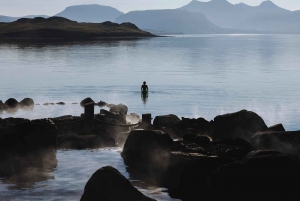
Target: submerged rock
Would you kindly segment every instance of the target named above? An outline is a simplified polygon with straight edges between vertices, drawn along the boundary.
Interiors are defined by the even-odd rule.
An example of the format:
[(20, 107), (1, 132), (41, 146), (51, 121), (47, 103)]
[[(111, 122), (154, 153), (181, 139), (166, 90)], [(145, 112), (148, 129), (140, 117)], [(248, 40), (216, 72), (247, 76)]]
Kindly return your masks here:
[(101, 200), (106, 201), (122, 201), (120, 200), (129, 201), (154, 201), (154, 199), (149, 198), (144, 195), (134, 187), (132, 185), (129, 180), (124, 177), (120, 172), (111, 166), (107, 166), (100, 169), (95, 172), (89, 180), (86, 185), (82, 196), (80, 201), (97, 201)]
[(253, 112), (245, 110), (243, 110), (238, 112), (222, 115), (215, 117), (213, 124), (213, 130), (211, 134), (210, 134), (213, 139), (215, 140), (225, 138), (234, 138), (239, 137), (248, 140), (252, 139), (251, 138), (256, 132), (261, 131), (266, 131), (268, 128), (265, 123), (263, 119), (260, 116)]

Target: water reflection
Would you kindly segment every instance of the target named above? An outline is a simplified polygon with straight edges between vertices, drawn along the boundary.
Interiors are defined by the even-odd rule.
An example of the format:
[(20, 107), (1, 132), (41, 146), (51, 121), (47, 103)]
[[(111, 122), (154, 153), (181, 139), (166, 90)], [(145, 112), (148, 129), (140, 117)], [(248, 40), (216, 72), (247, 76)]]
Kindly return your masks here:
[(146, 104), (148, 100), (148, 93), (141, 93), (141, 97), (144, 104)]
[(37, 185), (37, 183), (46, 181), (52, 179), (56, 179), (52, 174), (55, 170), (57, 166), (58, 162), (56, 156), (56, 151), (48, 149), (47, 150), (43, 150), (36, 153), (31, 153), (24, 156), (12, 156), (4, 160), (0, 161), (1, 168), (0, 169), (0, 175), (6, 175), (6, 177), (2, 177), (2, 183), (8, 185), (7, 188), (9, 190), (20, 190), (22, 191), (37, 188), (41, 188), (46, 186), (46, 184), (41, 184)]

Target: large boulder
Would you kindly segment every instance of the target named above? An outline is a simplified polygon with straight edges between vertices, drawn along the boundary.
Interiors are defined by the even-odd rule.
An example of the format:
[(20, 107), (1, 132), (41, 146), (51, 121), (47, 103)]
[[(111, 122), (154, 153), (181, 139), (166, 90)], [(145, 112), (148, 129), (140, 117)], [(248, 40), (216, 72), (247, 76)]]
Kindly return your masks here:
[(5, 103), (6, 106), (10, 108), (14, 108), (18, 107), (19, 102), (15, 99), (13, 98), (9, 98), (11, 99), (8, 99)]
[(245, 110), (243, 110), (238, 112), (229, 114), (221, 115), (214, 118), (213, 126), (213, 130), (210, 135), (214, 140), (218, 139), (227, 138), (234, 138), (239, 137), (248, 140), (252, 139), (251, 138), (256, 132), (261, 131), (266, 131), (268, 128), (265, 123), (263, 119), (260, 116), (253, 112)]
[(253, 136), (251, 140), (251, 144), (258, 149), (268, 149), (278, 151), (285, 153), (291, 153), (296, 154), (300, 157), (300, 131), (289, 131), (291, 132), (285, 131), (267, 131), (263, 132), (258, 132)]
[(80, 102), (80, 104), (83, 108), (85, 105), (86, 104), (91, 103), (95, 103), (94, 100), (89, 97), (85, 99)]
[(176, 115), (170, 114), (171, 115), (156, 116), (154, 120), (153, 125), (161, 127), (165, 127), (172, 128), (177, 126), (180, 121), (180, 120)]
[(114, 105), (111, 107), (110, 108), (110, 112), (116, 113), (122, 115), (125, 119), (128, 111), (128, 107), (127, 106), (122, 104), (117, 104), (119, 105)]
[(33, 99), (29, 98), (26, 98), (21, 101), (20, 102), (20, 106), (23, 107), (29, 107), (34, 105), (34, 103)]
[(208, 185), (210, 186), (210, 196), (211, 200), (245, 200), (243, 199), (252, 200), (272, 200), (276, 198), (276, 200), (300, 200), (300, 192), (298, 188), (300, 185), (300, 176), (299, 172), (300, 166), (300, 161), (298, 157), (294, 155), (270, 151), (254, 151), (249, 153), (246, 157), (241, 160), (228, 164), (222, 166), (214, 172)]
[(140, 167), (146, 167), (150, 171), (157, 169), (163, 170), (167, 168), (170, 155), (170, 151), (173, 145), (173, 141), (169, 135), (161, 131), (141, 130), (133, 130), (129, 135), (124, 146), (123, 151), (121, 155), (124, 159), (125, 163), (130, 164), (136, 165)]
[(134, 187), (132, 185), (129, 180), (124, 177), (120, 172), (111, 166), (109, 166), (98, 169), (92, 176), (87, 183), (80, 201), (101, 201), (99, 200), (108, 201), (122, 201), (120, 200), (129, 201), (154, 201), (154, 199), (149, 198), (144, 195)]

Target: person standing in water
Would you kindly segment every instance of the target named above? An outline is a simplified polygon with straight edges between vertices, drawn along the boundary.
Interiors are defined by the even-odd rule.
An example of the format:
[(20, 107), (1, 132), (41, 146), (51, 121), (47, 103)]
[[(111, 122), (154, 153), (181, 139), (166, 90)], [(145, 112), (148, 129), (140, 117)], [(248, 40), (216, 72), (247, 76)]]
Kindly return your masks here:
[(142, 95), (147, 95), (148, 93), (148, 86), (147, 86), (145, 81), (144, 80), (142, 87), (141, 85), (141, 89)]

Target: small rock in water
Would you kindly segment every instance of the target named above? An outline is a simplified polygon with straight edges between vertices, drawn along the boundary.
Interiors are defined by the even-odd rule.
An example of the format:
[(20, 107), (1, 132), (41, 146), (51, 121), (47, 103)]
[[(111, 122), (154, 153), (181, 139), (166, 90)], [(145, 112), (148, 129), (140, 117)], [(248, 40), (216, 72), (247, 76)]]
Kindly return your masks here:
[(5, 103), (6, 106), (10, 108), (16, 108), (18, 105), (19, 104), (17, 100), (13, 98), (9, 98), (11, 99), (8, 99)]
[(21, 107), (23, 107), (28, 106), (26, 107), (34, 105), (34, 103), (33, 99), (29, 98), (26, 98), (21, 101), (20, 102)]
[(65, 105), (65, 103), (63, 102), (59, 102), (55, 104), (59, 105)]

